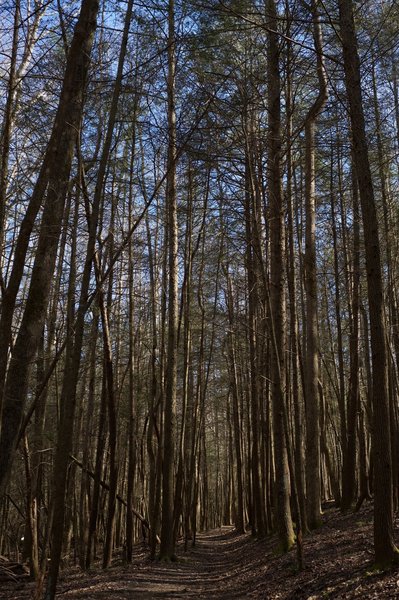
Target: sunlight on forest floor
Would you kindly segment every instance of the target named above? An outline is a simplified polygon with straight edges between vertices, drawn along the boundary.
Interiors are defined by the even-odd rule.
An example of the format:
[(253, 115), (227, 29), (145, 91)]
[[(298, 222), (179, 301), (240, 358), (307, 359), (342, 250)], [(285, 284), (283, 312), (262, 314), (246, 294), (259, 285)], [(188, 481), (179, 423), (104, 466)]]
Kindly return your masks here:
[[(393, 598), (399, 598), (399, 574), (395, 571), (383, 574), (369, 574), (372, 557), (372, 507), (368, 504), (357, 514), (342, 515), (337, 509), (328, 509), (324, 515), (322, 527), (305, 538), (305, 552), (306, 568), (302, 573), (297, 573), (295, 550), (283, 556), (275, 556), (276, 540), (275, 536), (259, 542), (248, 535), (237, 535), (230, 526), (199, 535), (197, 546), (184, 553), (183, 548), (179, 548), (179, 562), (169, 564), (149, 561), (146, 551), (142, 546), (137, 548), (134, 564), (131, 568), (117, 563), (105, 572), (99, 568), (85, 574), (75, 568), (65, 571), (60, 579), (59, 591), (56, 597), (80, 600), (102, 599), (123, 600), (136, 600), (194, 598), (213, 600), (231, 600), (243, 598), (254, 598), (266, 600), (295, 600)], [(6, 600), (26, 600), (32, 597), (33, 584), (29, 583), (19, 590), (8, 588), (5, 596), (0, 591), (0, 598)]]

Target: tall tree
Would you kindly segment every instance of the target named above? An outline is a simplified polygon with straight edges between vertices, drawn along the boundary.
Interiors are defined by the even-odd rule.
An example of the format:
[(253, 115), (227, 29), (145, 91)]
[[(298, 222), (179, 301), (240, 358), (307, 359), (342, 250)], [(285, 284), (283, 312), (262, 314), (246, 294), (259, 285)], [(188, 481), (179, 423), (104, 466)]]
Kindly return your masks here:
[(287, 447), (288, 441), (285, 436), (284, 417), (285, 409), (283, 405), (285, 401), (285, 311), (284, 268), (284, 218), (285, 212), (282, 179), (281, 151), (281, 88), (277, 12), (275, 0), (268, 0), (268, 25), (270, 29), (268, 36), (268, 160), (269, 218), (270, 242), (270, 292), (271, 348), (272, 366), (271, 370), (272, 386), (273, 430), (275, 454), (275, 520), (282, 551), (288, 551), (294, 543), (294, 535), (291, 515)]
[(368, 151), (362, 93), (360, 64), (354, 17), (354, 9), (352, 0), (339, 0), (339, 18), (343, 52), (346, 90), (348, 99), (353, 145), (353, 154), (358, 185), (364, 233), (370, 325), (371, 352), (372, 358), (372, 389), (373, 429), (372, 448), (374, 464), (374, 542), (375, 560), (378, 565), (386, 565), (396, 561), (398, 553), (393, 537), (393, 507), (392, 466), (389, 401), (388, 391), (386, 333), (384, 316), (383, 283), (380, 240), (376, 204)]
[(319, 382), (319, 356), (317, 316), (317, 275), (316, 252), (316, 209), (315, 186), (316, 179), (315, 162), (315, 131), (317, 119), (327, 100), (327, 77), (324, 64), (322, 36), (317, 0), (312, 0), (311, 11), (319, 88), (317, 97), (309, 110), (305, 120), (305, 204), (306, 222), (304, 267), (305, 265), (306, 317), (305, 398), (306, 414), (306, 482), (307, 504), (307, 523), (310, 528), (319, 527), (321, 520), (320, 452), (320, 416), (318, 386)]
[(177, 370), (178, 323), (178, 234), (176, 180), (176, 164), (177, 156), (176, 133), (175, 81), (176, 59), (175, 9), (174, 0), (169, 0), (168, 11), (168, 62), (167, 85), (168, 120), (168, 147), (166, 192), (168, 267), (168, 321), (166, 383), (164, 409), (163, 456), (162, 485), (162, 516), (160, 560), (175, 560), (175, 545), (173, 521), (174, 510), (173, 505), (174, 501), (173, 492), (175, 445), (175, 425)]
[(21, 324), (13, 350), (4, 391), (4, 398), (0, 447), (0, 495), (4, 490), (12, 464), (28, 388), (30, 370), (40, 339), (43, 327), (54, 269), (75, 145), (80, 126), (85, 88), (99, 4), (98, 0), (83, 0), (69, 53), (57, 112), (51, 136), (36, 185), (32, 195), (35, 201), (46, 192), (39, 237), (26, 304)]

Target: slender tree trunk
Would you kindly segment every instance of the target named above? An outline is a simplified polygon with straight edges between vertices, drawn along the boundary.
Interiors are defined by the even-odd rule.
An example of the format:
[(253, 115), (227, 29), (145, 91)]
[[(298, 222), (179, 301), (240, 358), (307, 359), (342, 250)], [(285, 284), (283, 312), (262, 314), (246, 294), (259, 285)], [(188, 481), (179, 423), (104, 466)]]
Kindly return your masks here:
[(315, 137), (316, 121), (327, 100), (327, 78), (324, 65), (321, 28), (317, 5), (318, 0), (312, 0), (311, 8), (312, 14), (314, 43), (317, 57), (317, 71), (319, 87), (318, 96), (308, 112), (305, 123), (305, 139), (306, 147), (305, 170), (305, 199), (306, 211), (305, 256), (306, 323), (305, 395), (306, 403), (306, 478), (307, 500), (307, 524), (312, 529), (317, 527), (321, 524), (320, 473), (320, 412), (318, 396), (319, 362), (317, 311), (317, 284), (316, 239), (315, 155)]
[[(335, 197), (333, 174), (336, 168), (336, 160), (333, 153), (333, 149), (331, 149), (331, 173), (330, 177), (331, 207), (331, 217), (334, 253), (335, 309), (337, 333), (338, 372), (337, 392), (337, 396), (340, 418), (341, 442), (343, 457), (345, 461), (345, 457), (347, 442), (347, 417), (345, 405), (345, 381), (344, 364), (343, 345), (341, 316), (342, 312), (340, 284), (339, 261), (338, 236), (337, 231)], [(342, 193), (341, 189), (338, 193)], [(343, 214), (341, 218), (345, 218)]]
[[(36, 8), (32, 22), (24, 23), (24, 46), (18, 68), (17, 64), (19, 49), (19, 31), (21, 27), (21, 0), (16, 0), (15, 4), (14, 21), (9, 78), (7, 88), (7, 95), (4, 115), (1, 130), (0, 146), (2, 150), (0, 164), (0, 268), (3, 264), (4, 236), (7, 217), (7, 195), (11, 139), (22, 91), (21, 83), (29, 65), (35, 44), (37, 40), (36, 35), (40, 21), (46, 10), (46, 5), (35, 4)], [(40, 200), (35, 206), (31, 206), (34, 202), (29, 202), (29, 208), (23, 220), (21, 231), (25, 231), (23, 237), (27, 244), (33, 225), (34, 220), (40, 207)], [(0, 362), (0, 398), (2, 397), (4, 381), (5, 366), (3, 360), (7, 363), (7, 350), (5, 356)], [(7, 314), (13, 311), (14, 306), (13, 295), (13, 285), (6, 294), (7, 300)], [(19, 244), (15, 257), (19, 256), (16, 270), (20, 273), (17, 286), (16, 293), (20, 284), (22, 258), (21, 253), (21, 244)], [(0, 343), (7, 343), (8, 331), (7, 327), (3, 330), (0, 325)], [(22, 241), (19, 235), (18, 242)], [(27, 245), (23, 251), (26, 253)], [(14, 289), (16, 287), (14, 278)]]
[(178, 336), (180, 339), (181, 326), (183, 321), (183, 384), (181, 418), (181, 424), (179, 436), (178, 459), (178, 466), (176, 475), (174, 517), (174, 535), (176, 541), (181, 519), (183, 511), (183, 496), (184, 474), (185, 467), (184, 462), (184, 452), (186, 432), (188, 416), (187, 411), (191, 362), (191, 332), (190, 313), (192, 291), (191, 287), (192, 275), (192, 235), (193, 213), (193, 187), (191, 166), (189, 164), (188, 169), (187, 214), (186, 220), (185, 239), (184, 278), (181, 296), (181, 305), (179, 323), (179, 332)]
[(31, 541), (30, 564), (30, 569), (31, 575), (36, 579), (39, 574), (39, 553), (37, 523), (37, 499), (34, 494), (32, 483), (32, 475), (31, 460), (27, 436), (24, 434), (24, 447), (23, 449), (24, 455), (26, 482), (26, 504), (27, 528)]
[[(100, 290), (98, 296), (102, 325), (106, 382), (108, 409), (109, 439), (109, 488), (106, 533), (104, 548), (103, 568), (108, 568), (111, 563), (114, 537), (116, 503), (118, 480), (117, 445), (117, 424), (116, 405), (115, 380), (111, 341), (108, 314), (103, 295), (102, 290)], [(100, 275), (98, 269), (97, 277)]]
[(106, 388), (105, 365), (103, 362), (102, 377), (102, 384), (101, 395), (100, 412), (98, 426), (97, 445), (96, 449), (94, 473), (94, 482), (88, 528), (88, 535), (85, 564), (86, 569), (90, 569), (94, 555), (94, 540), (96, 532), (99, 510), (100, 492), (105, 448), (106, 444), (106, 419), (107, 407)]
[(352, 317), (350, 335), (350, 364), (349, 391), (347, 411), (347, 433), (346, 446), (343, 457), (342, 482), (342, 495), (341, 506), (342, 510), (348, 510), (352, 505), (355, 499), (356, 489), (356, 451), (357, 417), (360, 409), (359, 394), (359, 313), (360, 273), (360, 241), (358, 189), (356, 176), (353, 168), (352, 172), (354, 225), (353, 240), (353, 277), (351, 302), (352, 306)]
[(273, 426), (276, 476), (275, 489), (275, 518), (281, 549), (287, 552), (295, 542), (291, 515), (288, 461), (285, 434), (284, 411), (285, 393), (285, 310), (284, 287), (284, 205), (282, 183), (281, 150), (281, 92), (278, 38), (276, 32), (278, 27), (275, 0), (268, 0), (269, 25), (271, 30), (268, 39), (268, 100), (269, 122), (268, 126), (269, 186), (269, 217), (270, 239), (270, 287), (270, 311), (272, 342), (272, 368), (271, 373), (272, 385)]
[(8, 172), (9, 158), (13, 120), (13, 108), (15, 92), (16, 70), (18, 49), (19, 33), (20, 9), (20, 0), (16, 0), (15, 4), (14, 21), (11, 55), (10, 68), (7, 90), (7, 96), (1, 136), (0, 181), (0, 271), (3, 263), (3, 249), (5, 233), (7, 209), (6, 208), (6, 201)]
[(246, 157), (245, 196), (246, 247), (246, 263), (248, 287), (248, 321), (250, 380), (252, 444), (250, 452), (251, 458), (252, 490), (252, 535), (263, 537), (265, 533), (265, 529), (262, 506), (263, 507), (260, 482), (259, 429), (259, 409), (260, 393), (258, 363), (258, 350), (259, 346), (257, 342), (258, 314), (258, 278), (257, 274), (254, 223), (256, 218), (253, 212), (254, 207), (253, 188), (251, 183), (249, 147), (247, 147)]
[[(128, 291), (129, 313), (129, 355), (128, 359), (129, 395), (128, 453), (127, 494), (126, 531), (126, 559), (127, 563), (131, 563), (133, 559), (134, 521), (133, 517), (134, 489), (137, 462), (136, 447), (137, 404), (136, 399), (134, 361), (134, 280), (133, 257), (133, 239), (129, 240), (129, 287)], [(135, 154), (136, 138), (136, 128), (137, 100), (135, 103), (132, 147), (131, 154), (128, 209), (129, 213), (129, 231), (132, 227), (133, 199), (133, 170)]]
[(236, 464), (237, 498), (236, 517), (235, 522), (238, 533), (245, 533), (244, 514), (243, 469), (242, 464), (241, 433), (239, 411), (239, 397), (235, 342), (233, 331), (234, 323), (234, 312), (233, 295), (231, 279), (227, 268), (226, 272), (227, 280), (227, 302), (230, 330), (228, 344), (228, 354), (230, 366), (231, 389), (232, 397), (232, 407), (234, 431), (234, 443), (236, 459)]
[(167, 80), (168, 102), (168, 128), (167, 193), (168, 260), (169, 277), (168, 288), (168, 327), (166, 380), (164, 416), (162, 499), (162, 516), (160, 560), (175, 560), (175, 546), (173, 522), (174, 512), (173, 508), (174, 502), (173, 489), (175, 446), (175, 414), (177, 375), (178, 313), (178, 243), (177, 203), (176, 194), (176, 123), (175, 100), (175, 35), (174, 12), (174, 0), (169, 0), (168, 17), (168, 76)]
[(157, 470), (160, 460), (157, 460), (161, 453), (160, 449), (154, 450), (154, 432), (157, 431), (159, 445), (159, 432), (156, 428), (156, 419), (158, 407), (156, 403), (158, 397), (157, 362), (158, 334), (157, 336), (156, 293), (156, 283), (153, 250), (148, 215), (146, 215), (146, 224), (149, 261), (150, 292), (151, 300), (151, 329), (152, 343), (150, 363), (150, 380), (149, 393), (148, 422), (146, 439), (146, 443), (149, 465), (149, 480), (148, 484), (149, 504), (149, 519), (151, 532), (150, 535), (150, 558), (153, 560), (156, 554), (157, 535), (159, 515), (159, 507), (157, 493), (157, 478), (160, 477), (159, 469)]
[(306, 501), (305, 486), (304, 447), (303, 440), (304, 436), (303, 415), (303, 410), (300, 392), (299, 361), (299, 337), (297, 317), (297, 297), (294, 229), (294, 212), (292, 186), (293, 176), (292, 147), (292, 113), (293, 109), (292, 100), (291, 66), (292, 52), (290, 43), (287, 49), (287, 126), (288, 145), (287, 150), (287, 195), (288, 227), (288, 283), (291, 351), (292, 389), (294, 417), (294, 436), (295, 440), (294, 455), (296, 484), (300, 508), (301, 522), (303, 531), (307, 531)]
[(79, 551), (79, 564), (83, 570), (86, 566), (85, 562), (89, 536), (90, 513), (89, 508), (90, 486), (90, 478), (87, 472), (91, 461), (92, 450), (91, 448), (94, 431), (93, 423), (95, 392), (97, 378), (96, 373), (97, 344), (99, 320), (98, 311), (94, 313), (90, 336), (90, 356), (89, 375), (87, 405), (83, 435), (84, 439), (82, 455), (83, 465), (84, 468), (81, 475), (80, 501), (79, 510), (80, 530)]

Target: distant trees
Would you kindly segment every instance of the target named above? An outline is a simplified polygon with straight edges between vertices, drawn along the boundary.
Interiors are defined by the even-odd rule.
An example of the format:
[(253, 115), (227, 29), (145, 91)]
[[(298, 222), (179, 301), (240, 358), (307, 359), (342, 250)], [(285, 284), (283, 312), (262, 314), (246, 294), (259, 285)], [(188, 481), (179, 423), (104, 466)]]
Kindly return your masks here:
[(289, 551), (297, 534), (322, 524), (322, 503), (332, 500), (347, 511), (374, 495), (376, 563), (389, 564), (396, 559), (392, 518), (398, 502), (398, 379), (397, 193), (399, 105), (395, 27), (399, 17), (395, 6), (365, 2), (354, 14), (350, 0), (340, 0), (338, 7), (315, 1), (307, 5), (274, 0), (198, 6), (171, 0), (167, 6), (92, 0), (60, 2), (57, 7), (20, 0), (5, 15), (10, 30), (1, 42), (0, 239), (1, 256), (0, 375), (1, 432), (0, 445), (0, 553), (28, 561), (40, 595), (54, 598), (60, 562), (76, 562), (87, 569), (101, 556), (104, 569), (111, 564), (116, 548), (132, 563), (135, 541), (146, 539), (152, 559), (175, 560), (177, 540), (195, 544), (197, 531), (230, 523), (259, 537), (277, 531), (281, 550)]

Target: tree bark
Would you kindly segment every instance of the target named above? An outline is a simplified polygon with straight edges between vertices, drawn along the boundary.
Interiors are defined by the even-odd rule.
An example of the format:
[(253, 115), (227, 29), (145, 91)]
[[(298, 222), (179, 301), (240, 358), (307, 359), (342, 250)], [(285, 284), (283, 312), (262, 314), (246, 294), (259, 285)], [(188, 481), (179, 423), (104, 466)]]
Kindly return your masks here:
[(374, 468), (374, 540), (375, 561), (379, 565), (389, 565), (396, 559), (398, 551), (394, 544), (393, 533), (392, 462), (391, 450), (390, 421), (387, 375), (387, 356), (383, 296), (383, 282), (378, 222), (372, 178), (369, 160), (361, 86), (360, 64), (357, 43), (352, 0), (339, 0), (339, 18), (344, 60), (345, 82), (348, 100), (353, 142), (353, 150), (355, 166), (358, 183), (363, 225), (366, 256), (367, 284), (370, 319), (370, 331), (372, 358), (372, 387), (373, 429), (372, 448)]
[(6, 199), (7, 189), (8, 169), (13, 119), (13, 108), (15, 92), (16, 68), (18, 51), (20, 11), (20, 0), (16, 0), (15, 4), (14, 21), (10, 68), (7, 90), (7, 96), (1, 136), (0, 182), (0, 269), (2, 268), (3, 258), (3, 248), (5, 235), (6, 219)]
[(359, 204), (357, 180), (353, 167), (352, 171), (353, 187), (352, 193), (353, 197), (354, 229), (353, 236), (353, 277), (351, 302), (352, 306), (352, 315), (349, 344), (350, 354), (350, 365), (349, 388), (347, 407), (347, 437), (343, 441), (346, 445), (343, 457), (342, 478), (342, 495), (341, 506), (342, 510), (350, 509), (355, 499), (356, 489), (356, 451), (357, 417), (360, 409), (359, 394), (359, 321), (360, 311), (359, 307), (360, 279), (360, 239), (359, 216)]
[(317, 527), (321, 524), (320, 439), (320, 412), (318, 392), (319, 368), (319, 355), (317, 305), (316, 223), (315, 170), (315, 135), (316, 121), (327, 100), (327, 78), (324, 64), (322, 42), (322, 35), (317, 5), (317, 0), (312, 0), (311, 6), (314, 42), (316, 54), (319, 94), (308, 112), (305, 122), (305, 210), (306, 214), (305, 253), (304, 264), (305, 270), (306, 310), (306, 348), (305, 371), (306, 442), (306, 479), (307, 501), (307, 526), (312, 529)]
[(43, 326), (55, 264), (57, 250), (74, 149), (81, 118), (84, 92), (95, 28), (99, 1), (95, 0), (83, 0), (79, 19), (77, 23), (67, 63), (61, 95), (51, 140), (47, 149), (42, 168), (33, 195), (44, 189), (44, 180), (48, 185), (47, 194), (44, 206), (38, 244), (25, 309), (8, 371), (4, 394), (3, 418), (0, 445), (0, 496), (4, 490), (11, 467), (28, 388), (30, 367), (36, 352)]
[(177, 157), (176, 134), (175, 87), (175, 69), (176, 65), (175, 48), (175, 29), (174, 0), (169, 0), (168, 15), (168, 71), (167, 84), (168, 106), (168, 148), (167, 171), (167, 217), (168, 239), (168, 269), (169, 273), (168, 292), (168, 326), (167, 349), (166, 385), (165, 394), (163, 445), (162, 498), (162, 514), (160, 560), (175, 560), (175, 546), (173, 520), (174, 512), (173, 508), (174, 504), (173, 490), (175, 446), (175, 413), (177, 377), (178, 312), (178, 232), (176, 186), (176, 161)]
[(272, 389), (273, 427), (276, 476), (275, 487), (275, 517), (281, 550), (288, 551), (294, 543), (294, 536), (290, 505), (290, 490), (287, 449), (285, 435), (284, 410), (285, 394), (285, 310), (284, 287), (284, 206), (282, 183), (281, 152), (281, 89), (279, 63), (279, 51), (277, 31), (277, 16), (275, 0), (268, 0), (269, 25), (271, 30), (268, 37), (268, 100), (269, 122), (268, 126), (269, 192), (270, 262), (270, 306), (272, 362), (271, 369)]

